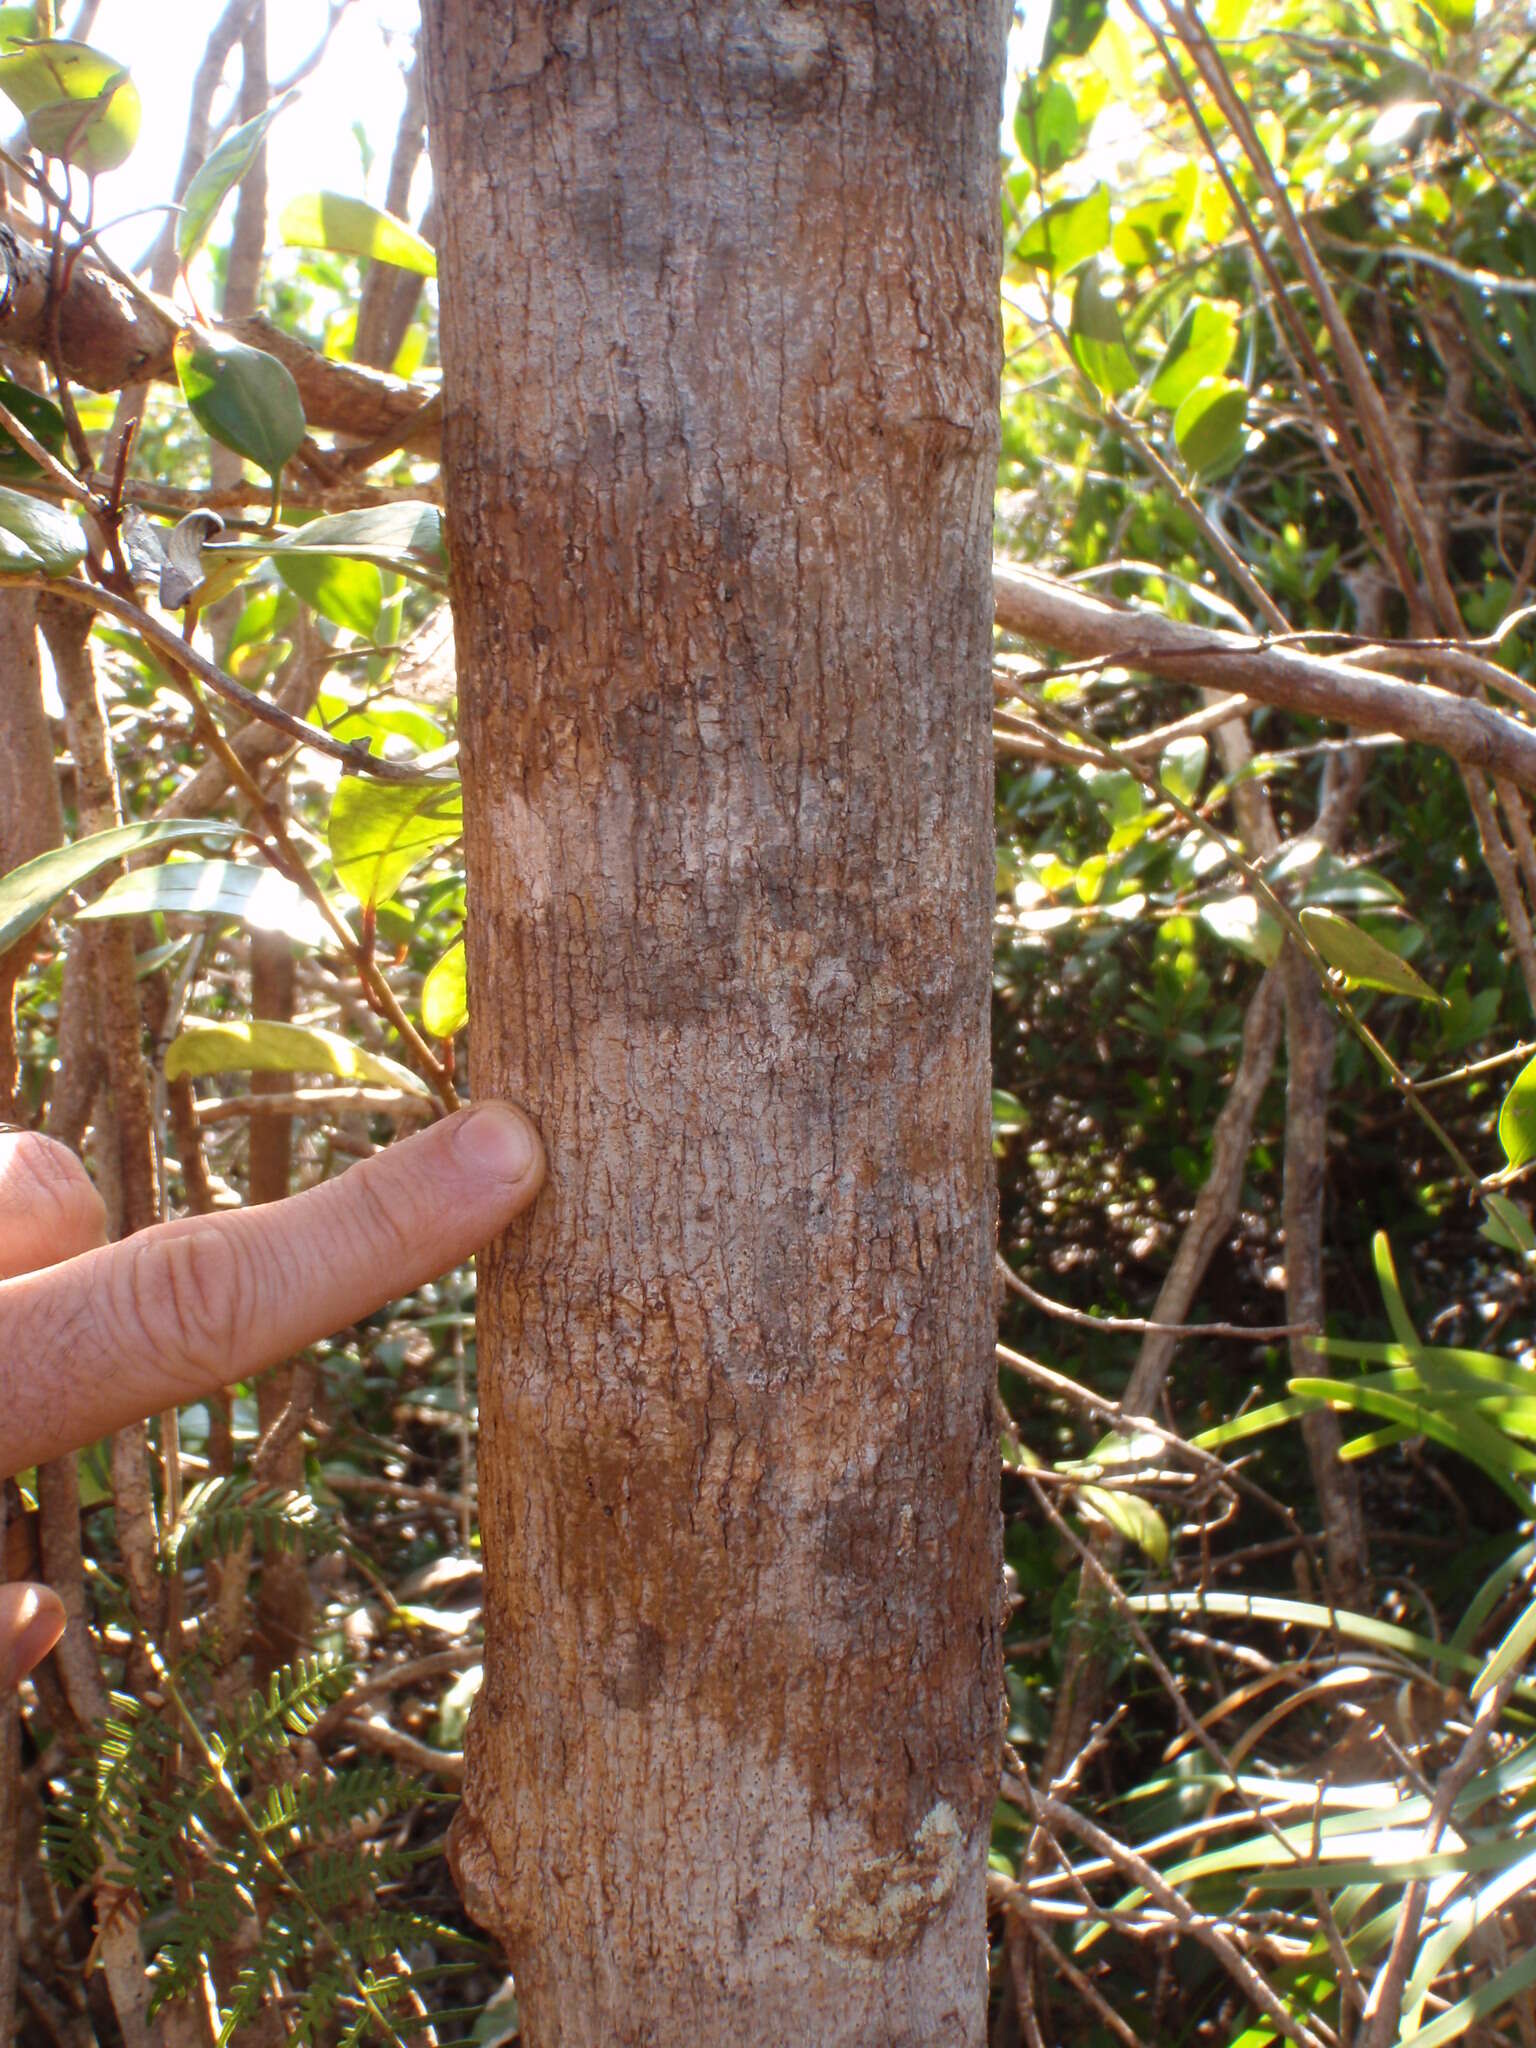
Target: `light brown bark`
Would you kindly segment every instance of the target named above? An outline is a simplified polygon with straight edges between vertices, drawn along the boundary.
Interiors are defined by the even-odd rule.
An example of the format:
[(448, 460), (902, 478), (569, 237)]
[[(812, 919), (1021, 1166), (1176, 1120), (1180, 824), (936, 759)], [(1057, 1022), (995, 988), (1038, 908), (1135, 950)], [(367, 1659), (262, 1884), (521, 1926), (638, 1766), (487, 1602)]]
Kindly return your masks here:
[(547, 1136), (552, 1176), (531, 1221), (482, 1260), (479, 1362), (488, 1651), (454, 1856), (469, 1903), (509, 1948), (529, 2047), (816, 2042), (819, 2048), (980, 2048), (985, 2015), (984, 1866), (996, 1777), (999, 1698), (987, 1014), (992, 884), (989, 713), (990, 531), (998, 378), (996, 132), (1003, 20), (994, 0), (900, 0), (876, 10), (758, 0), (703, 10), (644, 0), (617, 9), (434, 0), (425, 8), (429, 114), (442, 228), (445, 472), (463, 720), (474, 1090), (529, 1101)]

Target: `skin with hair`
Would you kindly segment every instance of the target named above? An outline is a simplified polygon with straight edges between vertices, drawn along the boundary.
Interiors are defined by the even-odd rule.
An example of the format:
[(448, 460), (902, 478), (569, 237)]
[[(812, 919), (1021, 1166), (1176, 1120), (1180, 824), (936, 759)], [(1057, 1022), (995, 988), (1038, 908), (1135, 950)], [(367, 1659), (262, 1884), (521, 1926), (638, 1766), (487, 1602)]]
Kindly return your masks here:
[[(261, 1208), (172, 1222), (108, 1246), (101, 1201), (75, 1154), (36, 1132), (0, 1132), (0, 1470), (11, 1474), (85, 1446), (111, 1431), (261, 1371), (461, 1263), (531, 1204), (544, 1181), (543, 1147), (529, 1119), (507, 1104), (488, 1101), (450, 1117), (314, 1188)], [(65, 1625), (64, 1607), (45, 1585), (0, 1586), (0, 1687), (14, 1687), (57, 1642)]]

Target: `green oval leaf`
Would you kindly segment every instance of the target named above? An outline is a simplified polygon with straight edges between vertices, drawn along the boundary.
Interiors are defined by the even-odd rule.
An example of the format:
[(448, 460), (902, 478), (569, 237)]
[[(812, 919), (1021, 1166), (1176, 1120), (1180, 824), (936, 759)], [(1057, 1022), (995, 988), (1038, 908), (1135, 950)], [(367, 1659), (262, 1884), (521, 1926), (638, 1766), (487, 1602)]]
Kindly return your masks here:
[(375, 906), (392, 896), (405, 877), (439, 848), (454, 841), (463, 830), (462, 791), (458, 782), (427, 785), (386, 784), (349, 776), (337, 785), (328, 822), (328, 841), (339, 882), (361, 905)]
[(1505, 1096), (1498, 1119), (1498, 1138), (1510, 1168), (1518, 1168), (1536, 1157), (1536, 1059), (1523, 1067)]
[(468, 1021), (467, 968), (464, 940), (460, 939), (450, 946), (428, 973), (422, 988), (421, 1012), (425, 1028), (433, 1037), (450, 1038)]
[(236, 128), (212, 151), (195, 174), (184, 196), (176, 234), (176, 253), (183, 268), (202, 246), (225, 199), (247, 174), (274, 119), (298, 96), (296, 87), (280, 97), (258, 115)]
[(1103, 251), (1110, 239), (1110, 200), (1108, 188), (1100, 183), (1081, 199), (1057, 202), (1027, 225), (1013, 246), (1012, 258), (1019, 263), (1044, 270), (1059, 278)]
[(1536, 1230), (1525, 1210), (1507, 1197), (1494, 1193), (1486, 1193), (1481, 1197), (1487, 1214), (1479, 1234), (1500, 1248), (1521, 1256), (1536, 1252)]
[(39, 570), (50, 576), (65, 576), (83, 560), (89, 548), (84, 527), (74, 514), (30, 495), (0, 486), (0, 572), (36, 574)]
[(1438, 1004), (1443, 1000), (1409, 965), (1381, 943), (1332, 909), (1305, 907), (1298, 913), (1301, 927), (1328, 966), (1342, 974), (1351, 986), (1369, 987)]
[(240, 836), (240, 828), (222, 820), (150, 820), (112, 828), (45, 853), (0, 878), (0, 955), (50, 913), (75, 888), (106, 865), (152, 846), (196, 839), (230, 840)]
[(375, 634), (383, 604), (383, 582), (380, 570), (373, 562), (303, 550), (277, 551), (273, 560), (283, 582), (316, 611), (335, 624), (370, 640)]
[(1283, 932), (1278, 920), (1261, 908), (1253, 896), (1245, 893), (1209, 901), (1200, 908), (1200, 921), (1217, 937), (1236, 950), (1266, 966), (1273, 964), (1279, 953)]
[(1154, 1564), (1160, 1567), (1167, 1563), (1170, 1550), (1169, 1532), (1161, 1516), (1150, 1504), (1135, 1494), (1089, 1485), (1076, 1489), (1075, 1500), (1079, 1509), (1105, 1523), (1119, 1535), (1138, 1546)]
[(1177, 408), (1174, 421), (1174, 440), (1187, 466), (1197, 474), (1209, 475), (1223, 467), (1235, 456), (1246, 415), (1247, 391), (1241, 383), (1217, 375), (1200, 378)]
[(1041, 90), (1038, 79), (1027, 76), (1021, 85), (1013, 133), (1021, 156), (1044, 175), (1058, 170), (1071, 154), (1079, 139), (1080, 123), (1076, 101), (1069, 87), (1054, 79)]
[(266, 1021), (240, 1022), (190, 1018), (166, 1052), (164, 1071), (168, 1080), (232, 1071), (330, 1074), (353, 1083), (372, 1082), (418, 1095), (428, 1093), (421, 1079), (402, 1064), (356, 1045), (339, 1034), (317, 1026)]
[(288, 369), (273, 356), (224, 337), (184, 328), (175, 338), (174, 357), (181, 390), (196, 421), (210, 437), (248, 459), (278, 482), (283, 466), (296, 453), (305, 436), (306, 424), (298, 389)]
[(405, 222), (359, 199), (323, 191), (302, 195), (289, 202), (280, 216), (279, 229), (286, 244), (366, 257), (428, 278), (436, 275), (435, 250)]
[(1102, 291), (1097, 260), (1092, 260), (1082, 274), (1074, 293), (1070, 332), (1070, 345), (1081, 368), (1097, 388), (1115, 397), (1137, 383), (1139, 372), (1127, 345), (1118, 307)]
[(1224, 373), (1236, 347), (1238, 335), (1237, 324), (1229, 312), (1207, 301), (1199, 301), (1185, 313), (1166, 349), (1147, 393), (1152, 401), (1176, 410), (1202, 380)]
[(114, 59), (84, 43), (57, 38), (22, 45), (0, 54), (0, 88), (26, 117), (29, 141), (41, 152), (74, 164), (93, 176), (118, 167), (130, 155), (138, 134), (142, 112), (139, 94), (126, 69)]
[(320, 947), (334, 936), (315, 906), (292, 881), (268, 866), (221, 859), (171, 861), (155, 867), (136, 869), (114, 880), (97, 900), (79, 913), (79, 921), (143, 915), (156, 912), (185, 917), (233, 918), (256, 930), (284, 932), (301, 946)]
[(1193, 735), (1170, 743), (1164, 751), (1159, 764), (1159, 780), (1176, 800), (1190, 806), (1198, 794), (1209, 759), (1209, 745), (1203, 735)]
[[(62, 411), (53, 402), (25, 386), (0, 377), (0, 403), (55, 456), (63, 456), (66, 432)], [(0, 475), (23, 481), (41, 474), (41, 467), (8, 433), (0, 428)]]

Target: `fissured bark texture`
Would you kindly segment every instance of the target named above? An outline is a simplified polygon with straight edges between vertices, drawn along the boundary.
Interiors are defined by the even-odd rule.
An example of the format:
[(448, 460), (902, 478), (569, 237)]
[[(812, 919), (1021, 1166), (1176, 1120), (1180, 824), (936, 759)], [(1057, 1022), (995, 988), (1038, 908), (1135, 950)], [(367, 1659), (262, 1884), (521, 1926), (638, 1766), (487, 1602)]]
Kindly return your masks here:
[(470, 1907), (507, 1945), (531, 2048), (971, 2048), (984, 2038), (984, 1872), (999, 1706), (987, 1014), (993, 877), (989, 729), (990, 519), (997, 418), (997, 131), (1003, 35), (999, 0), (426, 0), (428, 103), (441, 215), (445, 470), (466, 786), (473, 1089), (528, 1102), (549, 1144), (551, 1181), (530, 1221), (481, 1261), (479, 1371), (488, 1651), (454, 1859)]

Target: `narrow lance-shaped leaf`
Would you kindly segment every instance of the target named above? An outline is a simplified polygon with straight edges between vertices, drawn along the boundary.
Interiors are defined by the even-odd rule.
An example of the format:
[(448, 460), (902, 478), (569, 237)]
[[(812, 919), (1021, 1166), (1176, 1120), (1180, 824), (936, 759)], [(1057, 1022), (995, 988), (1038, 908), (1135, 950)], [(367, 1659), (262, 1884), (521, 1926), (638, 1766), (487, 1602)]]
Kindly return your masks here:
[(312, 247), (370, 258), (425, 277), (436, 276), (436, 257), (432, 246), (406, 223), (360, 199), (325, 191), (301, 195), (285, 205), (278, 225), (286, 245)]
[(52, 850), (0, 877), (0, 954), (49, 914), (76, 887), (110, 863), (155, 845), (198, 839), (230, 840), (239, 836), (241, 828), (221, 820), (151, 820), (115, 827)]
[(226, 197), (240, 183), (254, 163), (263, 140), (274, 119), (298, 96), (296, 87), (226, 136), (198, 169), (184, 195), (176, 235), (177, 260), (185, 267), (203, 244)]
[(73, 513), (28, 494), (0, 486), (0, 574), (7, 572), (58, 577), (66, 575), (84, 559), (89, 547), (82, 522)]
[(80, 913), (80, 921), (160, 913), (179, 916), (235, 919), (256, 930), (283, 932), (299, 944), (318, 948), (333, 938), (321, 914), (294, 883), (268, 866), (217, 859), (213, 860), (175, 860), (156, 867), (136, 869), (114, 880), (97, 900)]
[(266, 1021), (238, 1022), (190, 1018), (165, 1054), (166, 1079), (234, 1071), (330, 1074), (353, 1083), (372, 1082), (416, 1094), (427, 1093), (421, 1079), (400, 1063), (356, 1045), (339, 1034), (317, 1026)]
[(1444, 1001), (1415, 971), (1388, 948), (1334, 910), (1309, 906), (1299, 912), (1300, 925), (1327, 965), (1341, 974), (1350, 985), (1372, 988), (1438, 1004)]

